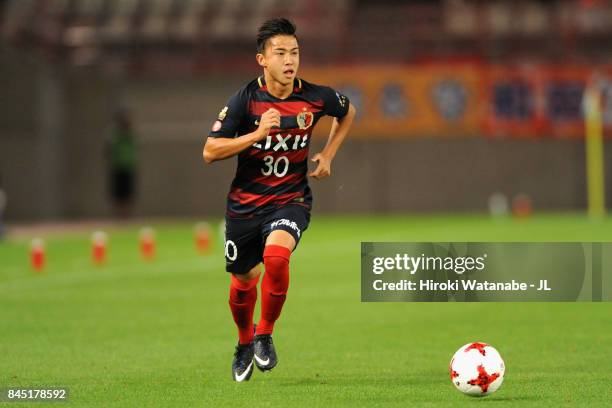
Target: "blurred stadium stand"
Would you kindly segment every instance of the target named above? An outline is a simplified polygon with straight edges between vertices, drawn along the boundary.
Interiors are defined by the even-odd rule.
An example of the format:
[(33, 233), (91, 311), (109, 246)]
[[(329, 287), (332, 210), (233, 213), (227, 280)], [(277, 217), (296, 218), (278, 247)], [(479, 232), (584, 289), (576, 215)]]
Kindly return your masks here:
[(198, 60), (213, 58), (223, 66), (253, 50), (253, 34), (262, 20), (277, 15), (287, 16), (297, 22), (301, 42), (313, 43), (309, 55), (312, 63), (371, 62), (379, 58), (387, 62), (406, 62), (432, 58), (475, 58), (488, 61), (506, 61), (519, 58), (528, 58), (538, 61), (568, 61), (609, 62), (611, 57), (612, 5), (609, 1), (586, 0), (544, 1), (527, 0), (513, 1), (489, 1), (435, 0), (429, 1), (265, 0), (3, 0), (2, 36), (12, 43), (44, 48), (51, 55), (66, 55), (77, 65), (123, 63), (141, 68), (158, 63), (161, 56), (169, 62), (175, 59), (188, 60), (193, 68), (207, 70), (208, 64), (196, 64)]
[[(316, 82), (329, 82), (345, 91), (360, 110), (360, 122), (336, 160), (333, 179), (314, 184), (316, 209), (333, 212), (485, 210), (488, 197), (494, 192), (530, 194), (536, 209), (584, 209), (586, 200), (581, 103), (583, 89), (595, 71), (612, 74), (612, 1), (592, 0), (446, 1), (273, 0), (0, 0), (0, 73), (4, 86), (0, 109), (0, 168), (8, 198), (7, 219), (16, 220), (110, 216), (103, 148), (113, 112), (121, 105), (132, 110), (139, 139), (139, 183), (136, 215), (221, 215), (234, 164), (230, 161), (204, 168), (200, 150), (209, 127), (230, 94), (261, 71), (254, 61), (256, 28), (264, 19), (283, 15), (296, 21), (302, 52), (303, 76)], [(606, 123), (612, 126), (612, 80), (608, 85)], [(320, 123), (316, 143), (321, 144), (327, 123)], [(608, 183), (607, 194), (612, 199), (612, 184)], [(606, 145), (607, 166), (612, 152)]]

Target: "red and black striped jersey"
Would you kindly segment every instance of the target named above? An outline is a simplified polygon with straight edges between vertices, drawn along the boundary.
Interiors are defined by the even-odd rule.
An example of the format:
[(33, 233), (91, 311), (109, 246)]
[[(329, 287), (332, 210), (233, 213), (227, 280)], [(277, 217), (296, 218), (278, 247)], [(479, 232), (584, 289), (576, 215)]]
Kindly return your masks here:
[(307, 181), (308, 163), (308, 151), (313, 128), (321, 117), (325, 115), (341, 118), (347, 114), (350, 103), (346, 97), (329, 87), (312, 84), (300, 79), (295, 79), (293, 92), (285, 99), (276, 98), (267, 91), (263, 76), (250, 82), (235, 93), (221, 111), (213, 126), (209, 137), (222, 137), (231, 138), (254, 132), (258, 127), (261, 115), (270, 108), (278, 110), (281, 115), (281, 128), (273, 128), (266, 138), (244, 150), (238, 154), (236, 174), (228, 194), (227, 215), (231, 217), (251, 217), (290, 204), (298, 204), (311, 208), (312, 194)]

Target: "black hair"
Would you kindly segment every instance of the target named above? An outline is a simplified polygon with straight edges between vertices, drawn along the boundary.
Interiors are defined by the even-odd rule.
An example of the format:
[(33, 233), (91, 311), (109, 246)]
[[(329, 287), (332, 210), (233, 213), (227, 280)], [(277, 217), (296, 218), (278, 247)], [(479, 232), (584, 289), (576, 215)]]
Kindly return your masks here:
[(257, 49), (259, 53), (263, 53), (268, 39), (278, 35), (290, 35), (295, 37), (296, 27), (290, 20), (283, 18), (274, 18), (266, 21), (259, 27), (257, 37)]

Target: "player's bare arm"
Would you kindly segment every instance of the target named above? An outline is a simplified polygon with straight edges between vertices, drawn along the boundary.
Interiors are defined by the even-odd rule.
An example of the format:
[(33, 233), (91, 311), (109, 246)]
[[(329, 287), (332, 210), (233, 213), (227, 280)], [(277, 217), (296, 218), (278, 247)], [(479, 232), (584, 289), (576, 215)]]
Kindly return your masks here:
[(205, 162), (209, 164), (215, 161), (222, 160), (233, 156), (239, 153), (255, 143), (267, 137), (272, 127), (280, 127), (280, 113), (275, 109), (268, 109), (261, 117), (260, 123), (258, 129), (250, 133), (234, 138), (218, 138), (208, 137), (203, 150), (203, 157)]
[(323, 179), (331, 175), (331, 163), (341, 145), (346, 137), (351, 126), (356, 113), (356, 110), (352, 104), (349, 105), (348, 113), (343, 118), (334, 118), (328, 140), (323, 150), (313, 156), (311, 160), (314, 162), (318, 162), (317, 168), (308, 175), (319, 180)]

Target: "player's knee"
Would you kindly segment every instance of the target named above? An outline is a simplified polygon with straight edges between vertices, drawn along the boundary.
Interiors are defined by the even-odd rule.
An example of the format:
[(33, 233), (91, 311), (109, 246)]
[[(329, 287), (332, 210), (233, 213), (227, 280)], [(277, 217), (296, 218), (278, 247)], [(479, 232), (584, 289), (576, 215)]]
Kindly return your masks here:
[(259, 278), (260, 274), (261, 274), (261, 270), (259, 265), (258, 265), (254, 267), (248, 272), (243, 274), (232, 274), (235, 278), (245, 282), (251, 281), (254, 279)]
[(296, 245), (296, 240), (292, 234), (287, 231), (278, 229), (271, 232), (268, 236), (266, 240), (266, 248), (271, 247), (283, 247), (287, 249), (292, 250)]
[(264, 262), (266, 267), (265, 278), (273, 295), (284, 295), (287, 293), (289, 284), (289, 276), (288, 269), (289, 261), (283, 258), (271, 256), (272, 257), (266, 257)]
[(264, 264), (266, 269), (266, 273), (271, 272), (273, 274), (278, 271), (278, 273), (282, 273), (286, 270), (288, 270), (289, 263), (289, 259), (283, 257), (275, 256), (268, 256), (264, 258)]
[(280, 294), (286, 294), (288, 287), (288, 277), (289, 263), (291, 252), (289, 249), (281, 246), (269, 245), (265, 247), (264, 254), (264, 262), (267, 278), (273, 293)]
[(231, 286), (239, 291), (248, 291), (257, 285), (259, 279), (260, 273), (259, 269), (254, 268), (246, 274), (231, 274)]
[(240, 275), (231, 274), (230, 293), (230, 302), (236, 304), (242, 304), (247, 303), (256, 298), (257, 294), (256, 286), (259, 279), (259, 275), (255, 278), (249, 280), (245, 280), (237, 277), (242, 275)]
[(264, 249), (263, 256), (265, 266), (267, 271), (269, 267), (273, 269), (283, 268), (288, 267), (291, 254), (291, 250), (287, 247), (276, 245), (266, 245)]

